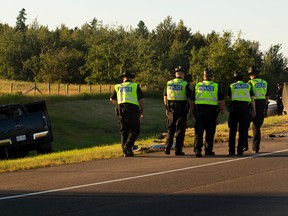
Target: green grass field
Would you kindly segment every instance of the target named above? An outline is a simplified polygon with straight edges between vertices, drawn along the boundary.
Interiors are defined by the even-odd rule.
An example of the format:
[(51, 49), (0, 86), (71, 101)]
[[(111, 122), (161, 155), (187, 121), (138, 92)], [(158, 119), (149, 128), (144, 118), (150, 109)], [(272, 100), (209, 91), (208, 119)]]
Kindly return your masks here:
[[(55, 139), (53, 147), (55, 151), (59, 151), (75, 149), (80, 149), (94, 146), (107, 145), (115, 143), (119, 143), (120, 137), (118, 129), (118, 121), (114, 111), (114, 105), (108, 99), (79, 100), (54, 103), (48, 105), (49, 114), (52, 122), (52, 127)], [(139, 138), (144, 139), (158, 135), (165, 131), (166, 123), (164, 108), (159, 99), (146, 99), (145, 104), (145, 117), (141, 121), (141, 134)]]

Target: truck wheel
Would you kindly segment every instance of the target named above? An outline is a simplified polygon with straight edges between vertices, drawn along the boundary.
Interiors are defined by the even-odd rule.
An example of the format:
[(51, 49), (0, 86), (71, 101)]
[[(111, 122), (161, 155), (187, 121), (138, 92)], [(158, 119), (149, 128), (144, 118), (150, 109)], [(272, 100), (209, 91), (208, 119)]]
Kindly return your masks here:
[(6, 148), (0, 148), (0, 159), (2, 160), (3, 159), (7, 159), (6, 150)]
[(37, 146), (37, 154), (44, 154), (51, 153), (52, 151), (52, 146), (51, 142), (46, 142), (42, 143), (38, 143), (40, 144)]
[(18, 156), (22, 158), (23, 156), (23, 158), (27, 156), (29, 155), (29, 151), (25, 148), (20, 148), (22, 149), (19, 149), (18, 155), (20, 155)]

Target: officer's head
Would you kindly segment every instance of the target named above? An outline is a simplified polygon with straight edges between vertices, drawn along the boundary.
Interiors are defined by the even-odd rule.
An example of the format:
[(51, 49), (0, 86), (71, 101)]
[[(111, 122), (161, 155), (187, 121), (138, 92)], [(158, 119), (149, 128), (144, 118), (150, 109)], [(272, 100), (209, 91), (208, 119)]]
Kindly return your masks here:
[(175, 69), (175, 77), (181, 78), (184, 79), (185, 75), (185, 71), (183, 67), (179, 66), (178, 65)]
[(254, 77), (255, 77), (259, 74), (260, 70), (255, 66), (251, 66), (248, 70), (248, 75), (253, 78)]
[(130, 80), (134, 78), (135, 78), (135, 74), (134, 76), (131, 72), (126, 71), (122, 73), (119, 77), (120, 78), (123, 80)]
[(243, 75), (241, 71), (235, 71), (233, 76), (234, 80), (239, 81), (239, 80), (243, 80)]
[(213, 71), (209, 68), (205, 68), (203, 72), (203, 80), (209, 80), (213, 79), (214, 75)]

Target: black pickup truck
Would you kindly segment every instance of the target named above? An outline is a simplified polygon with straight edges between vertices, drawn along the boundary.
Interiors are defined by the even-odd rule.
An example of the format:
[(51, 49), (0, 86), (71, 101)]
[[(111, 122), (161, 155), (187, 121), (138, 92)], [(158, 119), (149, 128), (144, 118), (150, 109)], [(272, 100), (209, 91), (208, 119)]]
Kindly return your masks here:
[(30, 151), (35, 151), (36, 149), (37, 154), (41, 154), (50, 153), (52, 150), (52, 146), (53, 136), (51, 124), (48, 114), (45, 100), (30, 103), (22, 104), (12, 104), (0, 105), (0, 158), (3, 159), (24, 157), (28, 155)]

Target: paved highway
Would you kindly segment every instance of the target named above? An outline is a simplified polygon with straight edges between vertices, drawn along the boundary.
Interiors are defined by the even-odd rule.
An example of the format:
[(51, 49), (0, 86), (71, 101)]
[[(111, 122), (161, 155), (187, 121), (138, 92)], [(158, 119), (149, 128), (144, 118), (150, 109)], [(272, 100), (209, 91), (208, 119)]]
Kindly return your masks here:
[(68, 165), (7, 173), (0, 174), (0, 211), (2, 216), (16, 215), (81, 216), (110, 215), (166, 215), (205, 215), (222, 216), (255, 215), (259, 216), (288, 215), (288, 139), (286, 135), (284, 138), (277, 137), (273, 139), (263, 139), (262, 146), (260, 154), (252, 155), (249, 150), (241, 157), (227, 157), (227, 144), (217, 144), (215, 148), (216, 156), (212, 157), (195, 158), (191, 148), (184, 149), (187, 155), (183, 157), (171, 155), (167, 156), (162, 152), (137, 155), (133, 158), (119, 158)]

